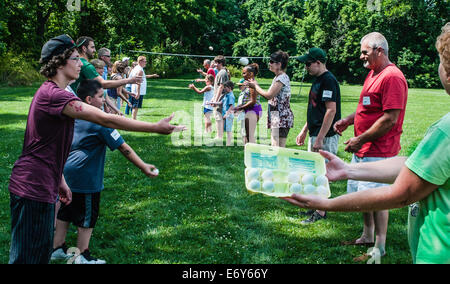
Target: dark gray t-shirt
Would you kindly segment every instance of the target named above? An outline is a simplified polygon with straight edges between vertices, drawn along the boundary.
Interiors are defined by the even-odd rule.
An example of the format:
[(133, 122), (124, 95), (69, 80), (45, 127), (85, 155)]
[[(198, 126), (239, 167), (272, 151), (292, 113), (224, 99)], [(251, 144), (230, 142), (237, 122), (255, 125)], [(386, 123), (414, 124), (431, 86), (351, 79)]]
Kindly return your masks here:
[(215, 93), (218, 90), (220, 85), (225, 83), (225, 82), (229, 80), (228, 74), (225, 68), (222, 68), (218, 73), (215, 78), (214, 87)]

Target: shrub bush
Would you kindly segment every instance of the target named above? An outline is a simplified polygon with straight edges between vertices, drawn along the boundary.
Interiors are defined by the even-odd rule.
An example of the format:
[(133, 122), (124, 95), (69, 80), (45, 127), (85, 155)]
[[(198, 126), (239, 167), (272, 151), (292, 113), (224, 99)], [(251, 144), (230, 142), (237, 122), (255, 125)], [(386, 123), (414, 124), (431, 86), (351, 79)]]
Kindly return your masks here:
[(23, 55), (16, 55), (11, 52), (7, 52), (5, 55), (0, 57), (0, 83), (9, 85), (10, 86), (29, 86), (33, 83), (37, 81), (41, 81), (46, 80), (39, 73), (34, 66), (33, 61), (27, 58)]

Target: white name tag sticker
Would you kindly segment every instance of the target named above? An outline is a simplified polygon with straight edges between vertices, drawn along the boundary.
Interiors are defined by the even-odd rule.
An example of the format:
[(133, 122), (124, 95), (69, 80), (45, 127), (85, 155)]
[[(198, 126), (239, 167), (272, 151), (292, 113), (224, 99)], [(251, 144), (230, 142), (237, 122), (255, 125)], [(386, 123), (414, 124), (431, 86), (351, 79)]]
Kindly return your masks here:
[(370, 99), (370, 97), (369, 96), (365, 96), (364, 98), (363, 96), (363, 105), (370, 105), (371, 104)]
[(111, 137), (115, 140), (117, 140), (120, 136), (119, 132), (117, 130), (113, 130), (115, 131), (111, 132)]
[(324, 90), (323, 93), (323, 98), (332, 98), (332, 96), (333, 92), (329, 90)]

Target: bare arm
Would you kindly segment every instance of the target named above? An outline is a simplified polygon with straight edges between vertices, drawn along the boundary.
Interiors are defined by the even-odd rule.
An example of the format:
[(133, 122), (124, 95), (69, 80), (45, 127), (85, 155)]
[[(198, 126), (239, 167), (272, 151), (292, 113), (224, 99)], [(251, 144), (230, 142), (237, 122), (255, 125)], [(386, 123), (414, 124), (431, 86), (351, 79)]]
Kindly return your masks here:
[(324, 151), (319, 151), (320, 154), (329, 161), (326, 166), (327, 170), (327, 177), (330, 181), (334, 181), (350, 179), (356, 180), (369, 181), (381, 183), (394, 183), (406, 161), (408, 157), (398, 157), (372, 162), (347, 164), (334, 154)]
[(283, 84), (282, 83), (278, 81), (276, 82), (272, 85), (271, 86), (268, 91), (263, 90), (258, 84), (257, 82), (253, 80), (254, 81), (247, 81), (246, 83), (250, 88), (254, 88), (258, 94), (259, 94), (269, 100), (273, 98), (278, 95), (281, 90), (283, 86)]
[(398, 177), (393, 185), (379, 188), (370, 189), (362, 192), (358, 192), (337, 197), (333, 199), (327, 199), (315, 196), (295, 195), (283, 199), (297, 206), (305, 208), (312, 208), (321, 210), (332, 211), (363, 212), (378, 211), (403, 207), (418, 201), (422, 200), (438, 188), (438, 185), (431, 184), (418, 176), (404, 165)]
[(102, 88), (107, 89), (117, 88), (124, 85), (129, 84), (133, 84), (140, 83), (142, 80), (142, 76), (138, 76), (130, 78), (118, 80), (105, 80), (100, 76), (95, 77), (97, 78), (93, 78), (102, 84)]
[(354, 124), (354, 121), (355, 113), (353, 113), (348, 116), (336, 122), (333, 126), (334, 127), (334, 131), (340, 135), (349, 127), (347, 126)]
[(386, 110), (384, 113), (367, 131), (360, 135), (352, 138), (345, 142), (344, 144), (348, 144), (344, 151), (353, 152), (357, 152), (366, 143), (375, 140), (389, 132), (395, 125), (398, 119), (399, 115), (401, 111), (400, 109), (394, 109), (390, 110)]
[(157, 168), (154, 165), (148, 164), (143, 161), (127, 143), (124, 143), (118, 148), (122, 155), (126, 158), (142, 171), (143, 173), (149, 177), (155, 177), (158, 175), (153, 171)]
[(313, 146), (313, 151), (317, 152), (319, 150), (323, 148), (323, 141), (326, 135), (332, 126), (333, 122), (336, 112), (336, 102), (331, 101), (327, 101), (326, 103), (325, 101), (326, 111), (322, 124), (321, 128), (317, 136), (317, 138), (314, 145)]
[(118, 116), (105, 113), (97, 108), (79, 101), (71, 101), (64, 107), (63, 114), (64, 114), (75, 119), (81, 119), (85, 120), (110, 128), (140, 132), (149, 132), (163, 134), (169, 134), (175, 131), (182, 131), (186, 129), (184, 126), (176, 126), (169, 123), (172, 118), (173, 118), (174, 114), (169, 117), (163, 119), (156, 123), (151, 123), (129, 119), (121, 116)]
[(220, 84), (214, 96), (214, 97), (211, 102), (218, 102), (222, 94), (224, 86), (223, 84)]
[(251, 108), (256, 104), (257, 100), (257, 94), (255, 89), (251, 89), (251, 88), (249, 89), (250, 95), (250, 101), (245, 104), (235, 107), (234, 110), (237, 111), (245, 109)]
[(192, 84), (191, 85), (190, 83), (189, 88), (195, 91), (196, 93), (201, 94), (202, 94), (212, 89), (210, 88), (212, 87), (208, 86), (205, 87), (201, 90), (200, 90)]

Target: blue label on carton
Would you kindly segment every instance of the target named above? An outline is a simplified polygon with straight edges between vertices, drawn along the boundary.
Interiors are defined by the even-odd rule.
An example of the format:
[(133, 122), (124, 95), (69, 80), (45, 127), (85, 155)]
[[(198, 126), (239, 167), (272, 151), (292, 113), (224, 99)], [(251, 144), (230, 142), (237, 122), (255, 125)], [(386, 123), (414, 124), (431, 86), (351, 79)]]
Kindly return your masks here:
[(276, 169), (278, 169), (278, 161), (277, 156), (260, 154), (261, 153), (251, 153), (251, 167), (254, 168)]
[(315, 165), (315, 161), (311, 160), (307, 160), (295, 158), (289, 158), (289, 168), (292, 169), (297, 169), (303, 171), (303, 172), (316, 173)]

